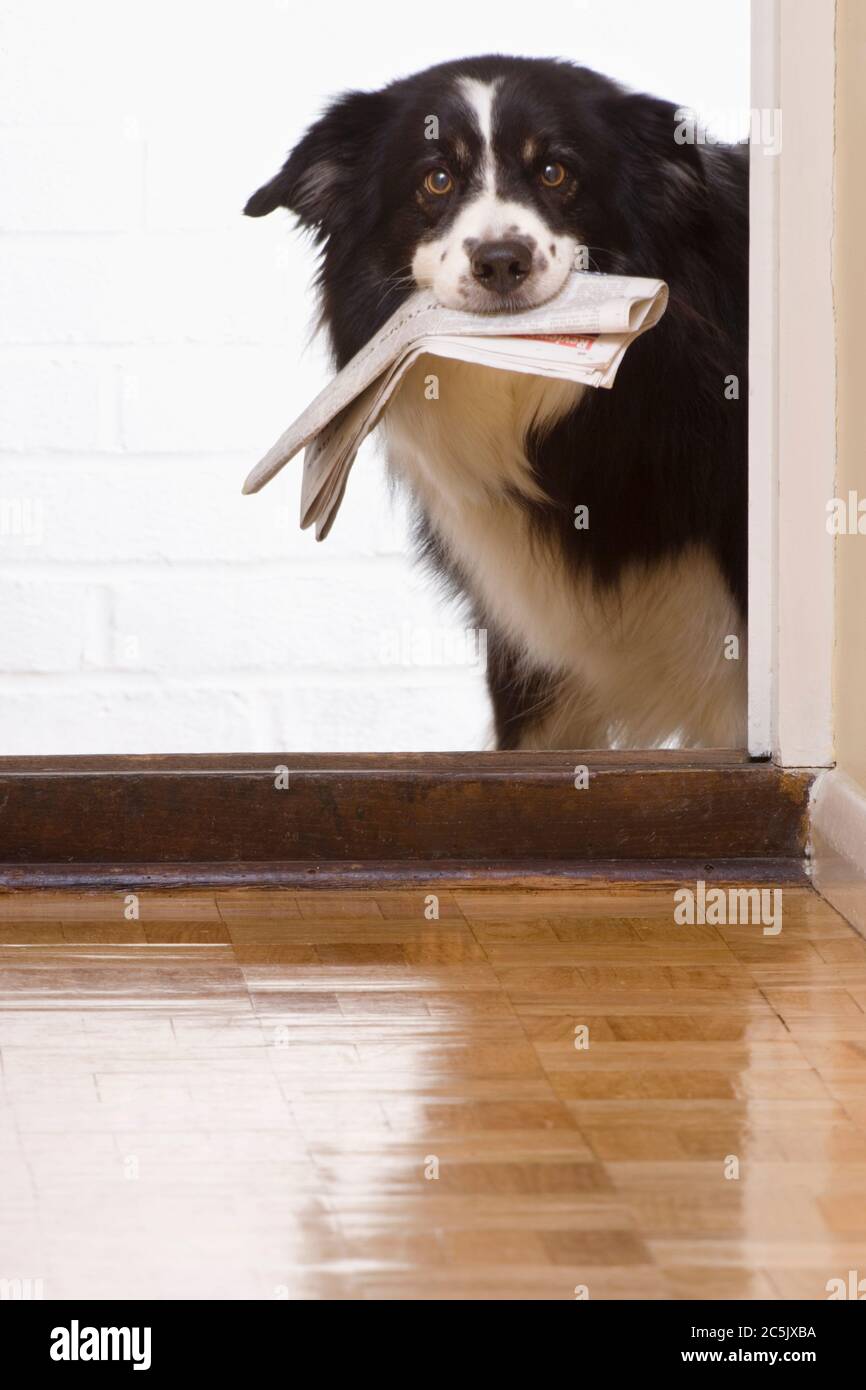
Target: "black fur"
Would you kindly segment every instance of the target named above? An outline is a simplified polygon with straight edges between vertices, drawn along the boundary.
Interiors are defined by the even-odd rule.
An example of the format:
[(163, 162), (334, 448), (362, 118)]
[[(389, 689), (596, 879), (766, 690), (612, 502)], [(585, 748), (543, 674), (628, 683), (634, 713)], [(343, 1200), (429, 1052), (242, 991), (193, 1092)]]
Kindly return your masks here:
[[(574, 569), (587, 567), (598, 585), (613, 585), (628, 562), (659, 559), (701, 540), (715, 555), (741, 610), (745, 613), (747, 574), (747, 419), (748, 153), (746, 148), (676, 143), (674, 104), (626, 92), (601, 75), (562, 61), (490, 57), (440, 65), (374, 93), (353, 93), (339, 98), (301, 140), (278, 175), (250, 199), (245, 212), (255, 216), (288, 206), (323, 244), (320, 278), (323, 312), (338, 365), (343, 365), (379, 328), (413, 289), (407, 273), (419, 240), (438, 232), (451, 211), (417, 197), (426, 169), (444, 156), (471, 192), (472, 138), (455, 84), (457, 77), (504, 78), (497, 98), (494, 146), (506, 165), (504, 194), (528, 201), (544, 197), (536, 186), (529, 187), (516, 153), (531, 136), (545, 157), (560, 159), (569, 169), (570, 183), (542, 208), (554, 230), (573, 230), (589, 247), (595, 271), (660, 277), (670, 284), (670, 305), (659, 325), (629, 348), (613, 389), (589, 392), (580, 406), (540, 439), (529, 440), (529, 454), (546, 499), (531, 506), (537, 527), (556, 531)], [(523, 725), (545, 700), (546, 677), (524, 670), (519, 654), (504, 648), (482, 612), (475, 620), (488, 628), (489, 680), (500, 746), (516, 746)], [(590, 507), (591, 529), (576, 532), (572, 519), (578, 503)], [(424, 139), (425, 119), (432, 112), (439, 118), (440, 141)], [(421, 541), (441, 566), (443, 556), (421, 520)], [(738, 377), (739, 399), (726, 399), (725, 381)]]

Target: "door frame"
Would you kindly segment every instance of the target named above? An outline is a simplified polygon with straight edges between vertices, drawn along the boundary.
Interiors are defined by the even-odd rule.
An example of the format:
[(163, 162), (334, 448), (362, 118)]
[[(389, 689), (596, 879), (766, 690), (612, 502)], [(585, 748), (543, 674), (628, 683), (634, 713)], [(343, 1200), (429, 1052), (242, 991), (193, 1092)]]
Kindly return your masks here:
[(752, 145), (750, 184), (749, 589), (749, 752), (787, 767), (826, 766), (833, 763), (832, 671), (834, 624), (833, 540), (826, 530), (827, 503), (835, 494), (836, 363), (832, 265), (834, 205), (835, 0), (752, 0), (751, 111), (781, 110), (783, 158)]

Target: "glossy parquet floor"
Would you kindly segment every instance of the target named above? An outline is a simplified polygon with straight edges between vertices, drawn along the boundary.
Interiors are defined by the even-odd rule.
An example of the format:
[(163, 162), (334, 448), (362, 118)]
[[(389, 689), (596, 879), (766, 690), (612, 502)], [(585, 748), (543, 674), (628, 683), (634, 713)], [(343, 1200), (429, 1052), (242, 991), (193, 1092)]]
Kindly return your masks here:
[(559, 891), (441, 891), (438, 920), (425, 919), (425, 891), (366, 893), (230, 891), (140, 895), (136, 921), (122, 893), (5, 895), (0, 900), (0, 1278), (42, 1279), (46, 1298), (554, 1298), (705, 1298), (825, 1298), (827, 1280), (866, 1272), (866, 943), (811, 890), (785, 889), (782, 933), (765, 937), (759, 927), (675, 926), (671, 888), (612, 886)]

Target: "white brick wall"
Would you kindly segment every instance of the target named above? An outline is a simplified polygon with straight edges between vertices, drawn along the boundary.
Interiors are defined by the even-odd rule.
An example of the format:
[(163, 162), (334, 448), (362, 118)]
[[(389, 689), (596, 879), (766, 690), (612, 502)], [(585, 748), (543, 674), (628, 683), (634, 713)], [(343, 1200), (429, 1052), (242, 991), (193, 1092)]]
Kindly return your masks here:
[[(299, 469), (290, 469), (258, 497), (242, 499), (239, 486), (250, 465), (323, 383), (322, 349), (310, 347), (312, 252), (281, 218), (248, 223), (239, 214), (247, 195), (272, 173), (328, 94), (343, 87), (372, 85), (444, 57), (490, 48), (487, 17), (455, 0), (438, 0), (435, 26), (396, 0), (379, 2), (373, 43), (369, 8), (332, 3), (330, 19), (285, 0), (77, 0), (5, 0), (0, 65), (0, 753), (478, 747), (485, 741), (488, 717), (482, 675), (451, 649), (419, 665), (413, 638), (462, 625), (410, 563), (406, 516), (392, 506), (373, 447), (365, 446), (334, 532), (323, 546), (297, 529)], [(747, 104), (747, 0), (712, 0), (701, 23), (687, 20), (678, 3), (593, 6), (590, 41), (581, 0), (556, 0), (553, 27), (529, 41), (539, 53), (556, 46), (627, 80), (699, 105)], [(497, 47), (529, 52), (522, 5), (497, 9)], [(666, 6), (677, 16), (678, 48), (670, 44), (673, 28), (640, 17)], [(627, 54), (617, 49), (625, 10), (637, 38)]]

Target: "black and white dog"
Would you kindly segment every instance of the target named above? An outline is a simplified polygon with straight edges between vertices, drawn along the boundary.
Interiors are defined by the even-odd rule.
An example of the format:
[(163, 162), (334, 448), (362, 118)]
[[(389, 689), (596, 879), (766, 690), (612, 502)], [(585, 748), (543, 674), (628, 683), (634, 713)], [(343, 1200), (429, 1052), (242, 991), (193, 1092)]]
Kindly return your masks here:
[[(500, 749), (744, 745), (746, 716), (747, 396), (748, 155), (746, 150), (684, 139), (674, 104), (627, 92), (600, 74), (562, 61), (491, 56), (440, 65), (375, 92), (346, 93), (307, 132), (275, 178), (252, 196), (245, 210), (251, 217), (288, 207), (323, 245), (320, 279), (323, 314), (339, 366), (354, 355), (416, 287), (431, 288), (444, 305), (485, 312), (534, 306), (557, 294), (583, 246), (595, 271), (665, 278), (671, 289), (669, 308), (658, 326), (632, 345), (610, 391), (427, 358), (407, 376), (385, 422), (390, 466), (415, 495), (422, 550), (470, 605), (474, 624), (488, 631), (488, 679)], [(439, 400), (427, 400), (423, 380), (433, 370), (439, 379)], [(588, 507), (588, 528), (575, 529), (577, 507)]]

